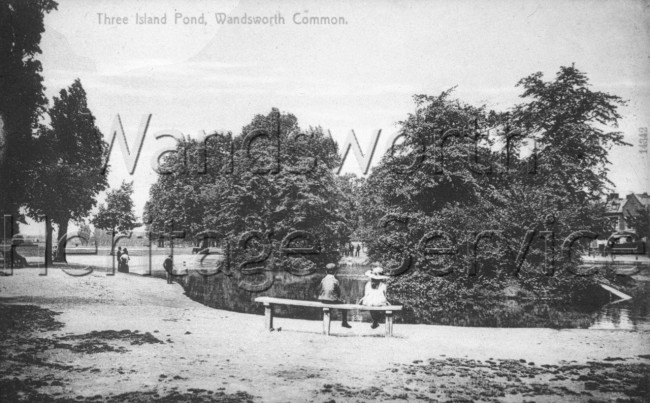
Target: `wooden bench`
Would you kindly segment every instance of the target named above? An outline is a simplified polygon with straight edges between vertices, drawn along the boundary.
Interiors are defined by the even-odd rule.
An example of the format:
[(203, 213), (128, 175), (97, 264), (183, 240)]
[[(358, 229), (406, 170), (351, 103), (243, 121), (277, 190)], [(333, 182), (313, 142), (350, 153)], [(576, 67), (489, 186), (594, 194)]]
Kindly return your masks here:
[(372, 311), (384, 311), (386, 315), (386, 337), (391, 337), (393, 332), (393, 311), (402, 311), (402, 306), (398, 305), (378, 306), (369, 306), (354, 304), (328, 304), (317, 301), (310, 301), (268, 297), (257, 297), (254, 302), (263, 303), (265, 308), (265, 327), (269, 330), (273, 330), (273, 305), (287, 305), (320, 308), (323, 310), (323, 334), (330, 335), (330, 328), (331, 320), (330, 309), (354, 310), (353, 309)]

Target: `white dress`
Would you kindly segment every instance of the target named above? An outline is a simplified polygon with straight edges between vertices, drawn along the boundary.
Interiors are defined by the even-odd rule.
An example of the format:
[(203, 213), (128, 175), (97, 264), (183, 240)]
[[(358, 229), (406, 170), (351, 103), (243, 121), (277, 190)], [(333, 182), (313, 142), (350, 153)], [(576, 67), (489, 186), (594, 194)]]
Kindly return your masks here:
[(368, 281), (365, 286), (365, 294), (361, 301), (363, 305), (370, 306), (382, 306), (389, 305), (386, 295), (387, 287), (385, 283), (381, 282), (378, 287), (373, 289), (371, 283), (373, 282)]

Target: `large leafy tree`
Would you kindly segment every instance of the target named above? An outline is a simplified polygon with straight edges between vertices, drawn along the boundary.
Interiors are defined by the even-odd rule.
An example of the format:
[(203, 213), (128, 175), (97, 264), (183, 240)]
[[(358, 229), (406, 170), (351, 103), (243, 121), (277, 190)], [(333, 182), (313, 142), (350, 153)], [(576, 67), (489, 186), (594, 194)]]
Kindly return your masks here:
[[(263, 265), (267, 271), (282, 270), (300, 274), (312, 273), (325, 264), (339, 259), (338, 244), (349, 237), (350, 231), (342, 202), (344, 198), (338, 187), (332, 169), (339, 160), (336, 144), (318, 128), (300, 129), (296, 117), (274, 109), (267, 115), (258, 115), (230, 142), (226, 136), (203, 143), (187, 138), (178, 148), (179, 152), (168, 156), (162, 168), (172, 173), (160, 176), (158, 181), (151, 189), (146, 214), (157, 231), (164, 231), (170, 220), (174, 220), (176, 229), (183, 229), (193, 236), (204, 230), (211, 230), (221, 240), (230, 240), (231, 244), (242, 248), (233, 252), (233, 266), (235, 270), (249, 254), (258, 254), (262, 243), (268, 243), (270, 254)], [(317, 238), (321, 249), (320, 253), (305, 257), (287, 257), (280, 251), (282, 241), (289, 233), (300, 230), (309, 232)], [(264, 234), (245, 245), (238, 244), (242, 235), (254, 231)], [(242, 147), (248, 137), (263, 130), (268, 134), (251, 141), (250, 147)], [(254, 277), (247, 282), (257, 283), (259, 279)], [(207, 167), (207, 173), (198, 174), (197, 170), (204, 171)], [(204, 163), (201, 155), (208, 155)]]
[[(363, 193), (365, 202), (362, 215), (371, 258), (391, 268), (405, 269), (408, 255), (419, 264), (393, 280), (392, 292), (410, 307), (414, 320), (429, 321), (438, 314), (482, 309), (481, 302), (489, 301), (488, 294), (498, 298), (515, 273), (520, 277), (519, 285), (540, 296), (575, 296), (591, 282), (569, 274), (576, 260), (555, 259), (558, 264), (554, 276), (544, 276), (544, 242), (540, 237), (541, 231), (553, 231), (557, 243), (576, 230), (602, 231), (602, 206), (599, 202), (609, 183), (607, 179), (607, 151), (614, 145), (623, 145), (622, 134), (606, 127), (615, 127), (619, 116), (616, 108), (624, 103), (616, 96), (591, 90), (585, 74), (572, 67), (562, 67), (553, 81), (546, 82), (539, 72), (521, 80), (525, 102), (506, 113), (491, 111), (452, 99), (449, 91), (437, 96), (416, 96), (417, 111), (400, 124), (407, 139), (385, 157), (369, 177)], [(428, 246), (449, 246), (455, 243), (460, 253), (454, 256), (432, 257), (424, 253), (426, 245), (418, 244), (424, 235), (435, 230), (444, 231), (450, 239), (437, 238)], [(526, 261), (518, 267), (515, 260), (528, 231), (536, 231)], [(477, 234), (489, 230), (501, 231), (482, 240), (475, 259), (474, 246)], [(523, 157), (533, 141), (536, 157)], [(476, 144), (470, 139), (489, 132), (490, 136)]]
[(542, 73), (535, 73), (519, 81), (518, 86), (523, 88), (522, 98), (527, 98), (528, 102), (517, 105), (512, 112), (512, 125), (523, 129), (536, 139), (539, 150), (540, 170), (544, 173), (536, 178), (535, 183), (545, 182), (557, 189), (568, 202), (584, 203), (600, 201), (611, 184), (607, 176), (609, 169), (608, 151), (615, 145), (630, 145), (623, 141), (623, 134), (616, 130), (620, 116), (617, 108), (626, 104), (619, 96), (592, 90), (586, 74), (571, 66), (561, 67), (554, 80), (544, 82)]
[[(46, 221), (46, 259), (50, 258), (52, 241), (53, 223), (58, 225), (59, 238), (66, 235), (69, 221), (85, 218), (96, 204), (96, 195), (107, 188), (107, 176), (100, 171), (103, 165), (103, 156), (107, 147), (101, 132), (95, 125), (95, 118), (87, 107), (86, 92), (77, 78), (71, 86), (60, 91), (59, 97), (54, 97), (52, 106), (48, 111), (51, 126), (41, 126), (36, 143), (38, 159), (30, 171), (28, 213), (34, 219)], [(55, 260), (65, 262), (65, 248), (59, 248)]]
[[(143, 218), (148, 223), (158, 232), (164, 232), (169, 229), (172, 220), (175, 228), (187, 231), (188, 236), (193, 237), (206, 228), (205, 219), (205, 212), (207, 200), (203, 196), (204, 187), (209, 183), (220, 184), (223, 179), (219, 174), (219, 170), (215, 170), (215, 163), (220, 163), (228, 157), (218, 141), (210, 141), (207, 145), (207, 150), (196, 139), (186, 138), (178, 146), (178, 155), (171, 154), (164, 158), (164, 162), (161, 167), (162, 173), (150, 189), (150, 199), (145, 203)], [(197, 173), (204, 168), (210, 163), (210, 169), (203, 174)], [(189, 161), (185, 159), (186, 153), (195, 157)], [(205, 161), (199, 159), (203, 155), (207, 155)], [(213, 199), (213, 203), (219, 203), (221, 199)]]
[[(485, 128), (499, 126), (501, 117), (481, 107), (474, 107), (452, 98), (452, 89), (437, 96), (415, 95), (416, 112), (400, 123), (400, 131), (405, 136), (402, 143), (389, 150), (369, 176), (362, 190), (361, 217), (363, 237), (366, 241), (370, 259), (378, 262), (395, 276), (390, 285), (391, 298), (404, 303), (409, 320), (427, 322), (442, 312), (458, 312), (472, 308), (472, 302), (467, 297), (492, 285), (486, 279), (486, 264), (478, 276), (468, 277), (465, 270), (471, 262), (470, 255), (454, 256), (440, 256), (434, 259), (426, 257), (418, 246), (424, 235), (433, 231), (444, 231), (451, 239), (434, 241), (428, 246), (448, 247), (454, 244), (464, 252), (472, 240), (475, 232), (500, 228), (497, 217), (490, 217), (487, 213), (492, 207), (495, 177), (480, 173), (483, 167), (469, 163), (468, 157), (473, 157), (473, 142), (467, 137), (474, 134), (476, 127)], [(482, 256), (484, 262), (489, 261), (491, 274), (505, 270), (507, 266), (499, 264), (498, 253), (493, 249), (489, 256)], [(476, 151), (484, 165), (492, 156), (489, 143), (485, 142)]]
[(9, 0), (0, 2), (0, 118), (3, 127), (0, 131), (3, 135), (0, 143), (0, 213), (12, 215), (15, 220), (20, 218), (20, 207), (26, 202), (26, 168), (33, 163), (34, 150), (32, 142), (33, 132), (37, 127), (39, 118), (44, 111), (47, 104), (41, 74), (41, 64), (36, 58), (41, 52), (39, 45), (44, 28), (43, 20), (45, 15), (57, 7), (57, 2), (50, 0)]
[(133, 210), (133, 203), (132, 199), (133, 189), (133, 182), (128, 183), (123, 181), (119, 188), (108, 191), (106, 198), (106, 204), (100, 204), (97, 212), (92, 220), (93, 225), (97, 228), (104, 230), (115, 232), (125, 232), (130, 231), (137, 226), (136, 219)]
[[(360, 224), (360, 217), (359, 213), (361, 201), (360, 197), (362, 186), (365, 181), (365, 177), (358, 177), (352, 173), (336, 176), (337, 186), (342, 194), (342, 210), (344, 213), (351, 229), (356, 232)], [(356, 233), (355, 236), (359, 236), (361, 234)]]

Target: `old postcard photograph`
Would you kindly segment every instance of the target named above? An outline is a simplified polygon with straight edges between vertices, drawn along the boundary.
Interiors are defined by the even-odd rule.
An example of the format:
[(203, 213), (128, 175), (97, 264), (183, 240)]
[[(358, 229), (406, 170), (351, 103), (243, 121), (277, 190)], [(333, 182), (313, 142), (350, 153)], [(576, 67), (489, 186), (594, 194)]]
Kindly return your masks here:
[(650, 402), (650, 159), (647, 146), (650, 121), (650, 3), (644, 0), (496, 1), (462, 0), (288, 1), (183, 0), (0, 0), (0, 382), (0, 402)]

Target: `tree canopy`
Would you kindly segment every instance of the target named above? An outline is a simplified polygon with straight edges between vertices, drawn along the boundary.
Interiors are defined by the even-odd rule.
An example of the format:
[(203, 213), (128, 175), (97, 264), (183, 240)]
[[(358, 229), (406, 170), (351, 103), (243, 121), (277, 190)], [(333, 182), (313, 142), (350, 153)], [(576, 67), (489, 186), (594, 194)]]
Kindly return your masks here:
[[(37, 160), (35, 164), (28, 172), (30, 176), (28, 183), (29, 199), (27, 206), (29, 215), (39, 221), (46, 218), (47, 235), (46, 258), (50, 255), (52, 227), (50, 220), (59, 226), (59, 238), (66, 235), (69, 220), (78, 220), (87, 216), (96, 204), (96, 196), (108, 186), (106, 175), (102, 174), (103, 158), (107, 145), (103, 140), (102, 134), (95, 125), (95, 118), (87, 106), (86, 94), (78, 78), (71, 86), (60, 91), (59, 96), (53, 98), (53, 105), (48, 111), (50, 126), (41, 126), (35, 144)], [(65, 261), (65, 248), (58, 250), (57, 260)]]
[(25, 185), (27, 178), (25, 172), (33, 162), (34, 151), (33, 146), (33, 135), (38, 126), (39, 119), (44, 112), (47, 102), (44, 92), (41, 63), (36, 58), (42, 52), (39, 46), (44, 27), (43, 21), (45, 14), (57, 8), (57, 2), (49, 0), (9, 0), (0, 2), (0, 119), (2, 123), (0, 147), (0, 212), (14, 216), (14, 220), (21, 218), (19, 208), (25, 204), (27, 197)]
[[(160, 175), (158, 182), (152, 186), (145, 213), (157, 231), (164, 232), (168, 222), (174, 219), (175, 229), (187, 230), (189, 236), (194, 237), (207, 230), (221, 242), (227, 241), (238, 249), (233, 251), (233, 268), (258, 267), (258, 273), (244, 282), (269, 285), (268, 277), (259, 271), (285, 270), (302, 275), (309, 274), (340, 258), (338, 247), (342, 241), (347, 241), (351, 231), (345, 215), (344, 197), (339, 188), (332, 170), (338, 161), (336, 144), (318, 127), (302, 131), (294, 114), (280, 113), (275, 107), (268, 115), (258, 115), (236, 136), (219, 134), (205, 141), (185, 139), (179, 144), (177, 153), (168, 156), (161, 168), (170, 174)], [(281, 251), (283, 238), (295, 231), (308, 231), (316, 237), (314, 241), (303, 237), (290, 246), (319, 246), (319, 254), (298, 256), (285, 254)], [(257, 265), (244, 262), (263, 249), (264, 243), (269, 257)]]
[(115, 232), (125, 232), (133, 230), (136, 226), (136, 219), (134, 214), (132, 197), (133, 193), (133, 183), (123, 181), (120, 187), (116, 189), (108, 190), (106, 197), (106, 204), (100, 204), (97, 212), (91, 222), (97, 228), (104, 230), (109, 230)]
[[(615, 127), (620, 117), (616, 109), (625, 103), (616, 96), (591, 90), (586, 75), (573, 67), (562, 67), (553, 81), (544, 81), (540, 72), (520, 80), (524, 102), (503, 113), (473, 106), (451, 97), (453, 89), (437, 96), (419, 95), (414, 97), (418, 110), (399, 125), (405, 140), (385, 156), (368, 178), (362, 192), (362, 220), (370, 258), (383, 264), (395, 274), (402, 273), (393, 280), (392, 289), (396, 297), (412, 307), (415, 320), (428, 321), (432, 312), (472, 309), (476, 297), (492, 290), (497, 297), (513, 275), (520, 276), (520, 284), (539, 295), (570, 289), (565, 295), (573, 295), (590, 282), (570, 274), (576, 260), (562, 259), (560, 245), (550, 252), (551, 237), (542, 231), (553, 232), (556, 244), (578, 229), (602, 232), (602, 196), (609, 186), (607, 152), (613, 145), (624, 145), (621, 133), (606, 126)], [(432, 255), (426, 250), (433, 247), (452, 248), (454, 254)], [(553, 276), (546, 276), (545, 260), (557, 262)], [(527, 253), (521, 262), (516, 259), (525, 248)], [(522, 249), (527, 236), (531, 236), (529, 245)]]

